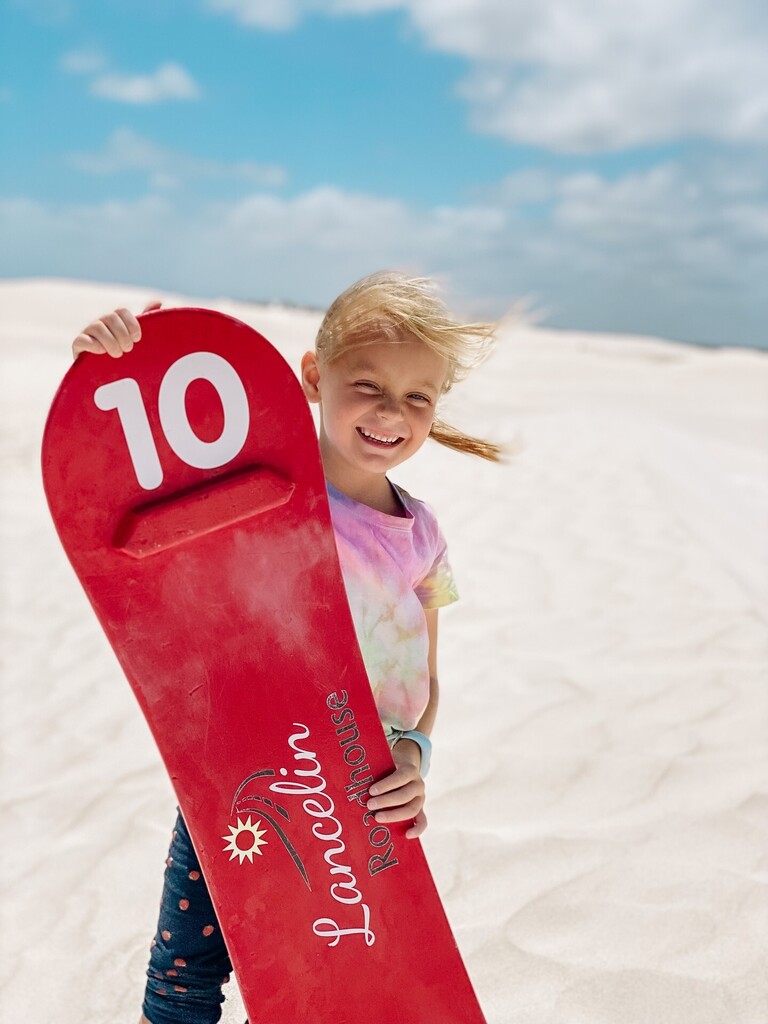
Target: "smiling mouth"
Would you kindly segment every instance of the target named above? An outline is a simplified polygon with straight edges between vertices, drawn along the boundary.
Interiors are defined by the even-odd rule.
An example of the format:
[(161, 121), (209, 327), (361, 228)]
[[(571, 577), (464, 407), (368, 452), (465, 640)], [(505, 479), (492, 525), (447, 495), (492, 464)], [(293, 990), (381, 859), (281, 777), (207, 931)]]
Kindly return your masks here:
[(371, 432), (358, 427), (356, 429), (359, 435), (368, 443), (376, 447), (383, 448), (394, 448), (405, 439), (399, 436), (390, 436)]

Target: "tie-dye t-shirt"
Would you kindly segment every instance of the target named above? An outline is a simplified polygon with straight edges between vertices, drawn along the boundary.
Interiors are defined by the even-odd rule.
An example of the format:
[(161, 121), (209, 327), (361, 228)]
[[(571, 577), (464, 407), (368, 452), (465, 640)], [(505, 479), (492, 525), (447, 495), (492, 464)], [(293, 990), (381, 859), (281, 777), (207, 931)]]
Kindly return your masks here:
[(328, 484), (331, 513), (342, 572), (360, 648), (385, 733), (391, 739), (393, 730), (415, 729), (429, 699), (428, 639), (424, 609), (433, 609), (453, 603), (458, 596), (446, 552), (446, 545), (434, 515), (427, 505), (392, 485), (403, 506), (403, 516), (392, 516), (353, 500)]

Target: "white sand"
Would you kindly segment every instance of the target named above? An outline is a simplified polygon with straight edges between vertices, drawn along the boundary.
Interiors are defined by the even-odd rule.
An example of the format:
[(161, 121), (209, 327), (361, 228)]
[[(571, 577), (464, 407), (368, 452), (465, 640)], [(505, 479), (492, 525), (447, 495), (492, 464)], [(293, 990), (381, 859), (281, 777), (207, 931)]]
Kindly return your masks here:
[[(442, 706), (429, 789), (427, 852), (489, 1024), (765, 1024), (768, 1020), (768, 550), (768, 356), (740, 350), (705, 351), (658, 341), (505, 328), (496, 358), (452, 395), (447, 414), (460, 425), (524, 447), (502, 469), (430, 446), (395, 477), (437, 507), (464, 597), (441, 621)], [(154, 924), (174, 800), (141, 714), (54, 535), (40, 486), (38, 452), (47, 407), (69, 360), (68, 341), (88, 320), (120, 303), (138, 309), (150, 294), (129, 288), (42, 281), (0, 283), (2, 383), (3, 750), (0, 999), (2, 1021), (131, 1023), (138, 1017), (147, 948)], [(198, 301), (236, 315), (258, 327), (296, 366), (319, 321), (315, 313)], [(223, 1020), (240, 1024), (244, 1016), (233, 991)]]

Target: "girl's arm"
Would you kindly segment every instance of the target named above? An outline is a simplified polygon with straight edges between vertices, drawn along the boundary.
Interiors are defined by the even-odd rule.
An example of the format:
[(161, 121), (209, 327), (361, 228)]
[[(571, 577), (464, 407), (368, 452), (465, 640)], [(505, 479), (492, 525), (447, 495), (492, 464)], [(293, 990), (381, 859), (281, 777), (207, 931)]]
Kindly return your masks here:
[[(424, 781), (420, 774), (421, 760), (421, 749), (412, 739), (401, 739), (395, 745), (392, 752), (396, 767), (394, 772), (375, 783), (369, 789), (370, 796), (367, 805), (371, 809), (376, 811), (376, 822), (386, 823), (414, 818), (414, 823), (405, 834), (409, 838), (415, 838), (422, 834), (428, 825), (423, 809), (425, 794)], [(428, 664), (430, 679), (430, 694), (428, 704), (416, 728), (427, 735), (431, 732), (436, 717), (439, 691), (437, 676), (437, 609), (425, 610), (429, 642)]]
[(438, 609), (425, 609), (429, 642), (428, 663), (430, 682), (430, 694), (427, 706), (416, 727), (419, 731), (430, 737), (436, 719), (439, 697), (439, 688), (437, 674), (437, 635)]

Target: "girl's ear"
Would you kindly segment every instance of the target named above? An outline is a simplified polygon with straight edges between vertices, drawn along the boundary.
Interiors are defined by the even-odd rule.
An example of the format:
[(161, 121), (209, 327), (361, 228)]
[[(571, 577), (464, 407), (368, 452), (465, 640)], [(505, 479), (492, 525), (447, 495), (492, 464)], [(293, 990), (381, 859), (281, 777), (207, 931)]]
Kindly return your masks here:
[(319, 403), (321, 399), (319, 384), (320, 378), (319, 369), (315, 352), (309, 351), (303, 355), (301, 362), (301, 380), (303, 389), (307, 400), (311, 403)]

